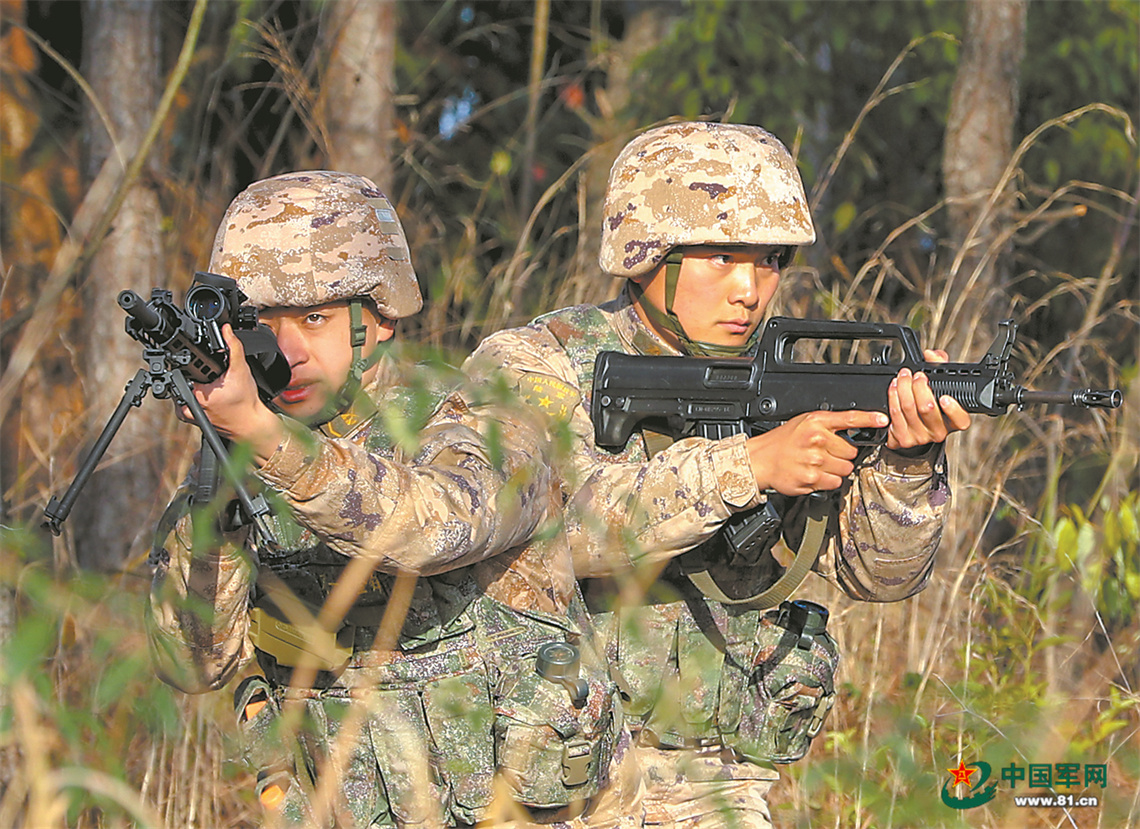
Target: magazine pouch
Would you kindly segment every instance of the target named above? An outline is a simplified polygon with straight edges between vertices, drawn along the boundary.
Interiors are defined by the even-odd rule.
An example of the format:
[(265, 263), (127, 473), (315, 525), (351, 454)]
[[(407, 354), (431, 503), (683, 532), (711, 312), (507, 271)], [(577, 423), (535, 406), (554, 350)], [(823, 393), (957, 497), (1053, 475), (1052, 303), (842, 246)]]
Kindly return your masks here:
[(615, 738), (623, 720), (616, 686), (605, 672), (582, 665), (576, 645), (553, 640), (538, 647), (533, 655), (519, 659), (506, 667), (500, 681), (495, 714), (495, 742), (497, 767), (507, 778), (515, 798), (524, 805), (537, 808), (559, 808), (589, 799), (597, 793), (608, 771), (613, 755)]

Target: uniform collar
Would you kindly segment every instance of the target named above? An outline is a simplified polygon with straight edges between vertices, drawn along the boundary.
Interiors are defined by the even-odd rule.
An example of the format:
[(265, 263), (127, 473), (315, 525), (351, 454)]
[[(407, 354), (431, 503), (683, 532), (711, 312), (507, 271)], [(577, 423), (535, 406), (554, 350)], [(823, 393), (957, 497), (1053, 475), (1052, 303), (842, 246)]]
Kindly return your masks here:
[(375, 415), (378, 410), (376, 401), (382, 394), (384, 390), (390, 388), (395, 372), (390, 356), (386, 354), (379, 359), (375, 378), (357, 392), (351, 405), (344, 411), (319, 427), (319, 431), (332, 438), (345, 438), (350, 437), (366, 425)]
[(627, 283), (620, 295), (612, 304), (615, 314), (613, 318), (614, 325), (619, 337), (632, 353), (650, 356), (682, 356), (680, 351), (668, 344), (644, 322), (634, 306), (631, 294)]

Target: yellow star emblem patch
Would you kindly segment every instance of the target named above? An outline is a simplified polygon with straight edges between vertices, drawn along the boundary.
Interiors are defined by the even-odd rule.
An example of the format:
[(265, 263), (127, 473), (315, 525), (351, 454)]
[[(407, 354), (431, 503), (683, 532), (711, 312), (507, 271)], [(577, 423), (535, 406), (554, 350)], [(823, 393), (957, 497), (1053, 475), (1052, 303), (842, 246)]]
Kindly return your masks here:
[(546, 415), (561, 420), (568, 420), (581, 397), (577, 389), (571, 385), (554, 377), (543, 375), (525, 374), (519, 382), (518, 386), (520, 397), (529, 404)]

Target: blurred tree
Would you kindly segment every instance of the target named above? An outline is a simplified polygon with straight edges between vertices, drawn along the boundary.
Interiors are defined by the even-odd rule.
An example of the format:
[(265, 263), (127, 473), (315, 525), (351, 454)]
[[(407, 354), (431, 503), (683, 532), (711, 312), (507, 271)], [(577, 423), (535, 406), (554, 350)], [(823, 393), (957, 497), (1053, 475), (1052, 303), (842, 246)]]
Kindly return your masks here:
[(595, 107), (586, 107), (585, 95), (575, 110), (590, 125), (592, 145), (582, 180), (584, 215), (579, 217), (581, 235), (571, 277), (566, 280), (552, 307), (589, 302), (595, 303), (611, 298), (619, 289), (619, 282), (599, 272), (598, 259), (603, 218), (601, 209), (610, 169), (620, 150), (640, 129), (632, 113), (632, 103), (645, 79), (638, 66), (642, 56), (650, 53), (666, 40), (679, 18), (681, 4), (672, 0), (640, 0), (627, 3), (621, 38), (607, 38), (598, 25), (591, 26), (598, 40), (594, 48), (600, 59), (604, 74), (594, 90)]
[[(4, 191), (0, 201), (0, 244), (3, 250), (3, 289), (0, 293), (0, 352), (6, 375), (21, 328), (32, 315), (33, 302), (63, 240), (58, 213), (67, 211), (76, 197), (76, 168), (63, 148), (43, 138), (53, 132), (51, 100), (38, 85), (38, 74), (42, 68), (35, 35), (24, 27), (26, 10), (23, 2), (4, 2), (0, 44), (0, 70), (4, 75), (0, 90), (0, 164)], [(59, 374), (73, 381), (68, 356), (58, 340), (32, 361), (6, 401), (5, 427), (0, 434), (0, 523), (9, 523), (40, 495), (28, 472), (35, 467), (35, 447), (53, 447), (63, 426), (60, 421), (73, 422), (76, 408), (61, 391)], [(68, 328), (72, 315), (65, 306), (56, 321), (56, 327)]]
[(328, 166), (333, 169), (357, 173), (372, 178), (385, 193), (390, 192), (393, 182), (391, 153), (394, 130), (394, 70), (396, 47), (396, 10), (394, 0), (330, 0), (323, 6), (321, 38), (326, 60), (320, 90), (320, 102), (327, 135)]
[(953, 344), (957, 353), (969, 353), (975, 329), (983, 343), (989, 343), (998, 321), (1009, 313), (1011, 302), (1007, 297), (1009, 285), (1012, 212), (1015, 202), (1013, 172), (1010, 167), (1019, 94), (1019, 72), (1024, 51), (1027, 8), (1026, 0), (969, 0), (962, 49), (950, 102), (943, 160), (950, 246), (956, 257), (944, 277), (960, 298), (945, 323), (946, 330), (964, 335)]
[[(125, 383), (140, 367), (139, 345), (123, 335), (123, 314), (115, 299), (120, 291), (129, 287), (147, 297), (151, 287), (167, 283), (161, 240), (163, 217), (155, 184), (155, 171), (152, 166), (129, 190), (112, 227), (86, 272), (83, 290), (82, 346), (78, 360), (91, 433), (97, 434), (121, 398)], [(83, 73), (93, 93), (84, 110), (87, 150), (84, 175), (91, 183), (106, 163), (125, 171), (140, 146), (158, 104), (163, 68), (160, 62), (159, 3), (155, 0), (92, 0), (82, 6), (84, 39)], [(91, 479), (87, 497), (77, 501), (72, 524), (84, 530), (74, 533), (78, 558), (82, 565), (110, 569), (123, 564), (129, 545), (150, 537), (156, 518), (155, 494), (159, 480), (160, 414), (155, 406), (145, 406), (134, 412), (124, 423), (115, 442), (118, 455)]]

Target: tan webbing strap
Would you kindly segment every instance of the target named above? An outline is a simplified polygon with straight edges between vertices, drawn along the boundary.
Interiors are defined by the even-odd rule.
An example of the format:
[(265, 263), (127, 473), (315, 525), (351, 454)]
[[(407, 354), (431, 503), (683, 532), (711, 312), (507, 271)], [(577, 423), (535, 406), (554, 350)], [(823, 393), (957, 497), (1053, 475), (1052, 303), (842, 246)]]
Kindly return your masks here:
[(776, 606), (790, 596), (803, 581), (814, 564), (825, 543), (829, 509), (832, 499), (811, 497), (808, 501), (807, 518), (804, 533), (798, 550), (792, 563), (784, 574), (766, 590), (752, 596), (736, 599), (727, 596), (706, 570), (686, 574), (690, 581), (708, 598), (725, 605), (763, 610)]

